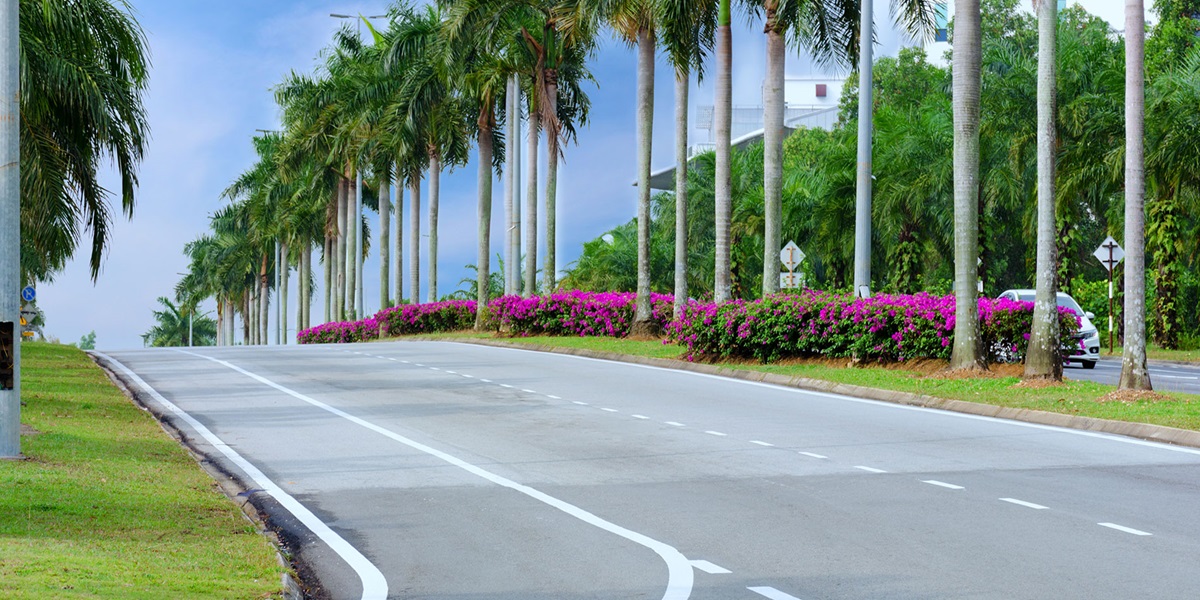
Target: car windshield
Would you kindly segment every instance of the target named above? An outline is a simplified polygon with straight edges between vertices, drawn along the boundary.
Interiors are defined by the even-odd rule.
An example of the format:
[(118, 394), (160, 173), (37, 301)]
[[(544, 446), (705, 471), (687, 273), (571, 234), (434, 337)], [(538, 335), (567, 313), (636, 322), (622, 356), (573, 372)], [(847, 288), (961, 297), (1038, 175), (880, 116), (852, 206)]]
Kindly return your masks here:
[[(1084, 312), (1071, 296), (1059, 292), (1057, 299), (1058, 306), (1073, 310), (1078, 315), (1083, 315)], [(1017, 294), (1019, 301), (1034, 302), (1036, 297), (1035, 293), (1021, 293)]]

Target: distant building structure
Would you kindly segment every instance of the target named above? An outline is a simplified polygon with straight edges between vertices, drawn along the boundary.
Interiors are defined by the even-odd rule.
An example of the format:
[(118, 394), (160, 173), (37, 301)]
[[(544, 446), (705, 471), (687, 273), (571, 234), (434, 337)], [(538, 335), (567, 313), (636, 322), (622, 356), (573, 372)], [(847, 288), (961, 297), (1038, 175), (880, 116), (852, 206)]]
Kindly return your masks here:
[[(785, 136), (800, 128), (811, 128), (832, 129), (837, 120), (838, 107), (845, 81), (845, 77), (809, 76), (787, 78), (784, 85), (785, 105)], [(731, 138), (733, 148), (743, 148), (761, 140), (763, 136), (763, 106), (738, 106), (732, 107), (731, 122)], [(703, 153), (715, 150), (713, 105), (697, 106), (694, 118), (695, 129), (707, 132), (707, 140), (689, 145), (689, 159)], [(650, 189), (675, 190), (675, 165), (651, 172)]]

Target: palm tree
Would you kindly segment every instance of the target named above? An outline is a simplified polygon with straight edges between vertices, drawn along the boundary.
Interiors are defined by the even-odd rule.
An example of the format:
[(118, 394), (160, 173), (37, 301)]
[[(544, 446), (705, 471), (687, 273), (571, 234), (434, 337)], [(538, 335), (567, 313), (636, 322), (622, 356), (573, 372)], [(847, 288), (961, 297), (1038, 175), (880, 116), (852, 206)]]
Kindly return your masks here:
[(102, 161), (110, 159), (119, 181), (122, 211), (131, 218), (138, 181), (137, 172), (149, 134), (143, 103), (149, 68), (146, 37), (124, 0), (78, 0), (70, 2), (19, 1), (20, 77), (21, 268), (26, 280), (44, 280), (64, 267), (85, 231), (90, 231), (90, 271), (95, 280), (110, 241), (112, 216), (107, 205), (108, 192), (99, 180)]
[(393, 22), (394, 31), (384, 64), (388, 72), (402, 81), (398, 97), (394, 105), (388, 108), (390, 128), (403, 131), (400, 137), (412, 134), (409, 140), (413, 151), (423, 151), (427, 157), (429, 172), (429, 302), (437, 301), (438, 216), (440, 192), (440, 175), (443, 167), (465, 164), (467, 152), (467, 126), (454, 87), (456, 83), (450, 72), (449, 50), (446, 37), (442, 32), (443, 15), (436, 6), (428, 6), (422, 11), (402, 11)]
[(732, 74), (731, 0), (719, 0), (717, 33), (716, 39), (717, 79), (715, 88), (714, 111), (714, 131), (716, 156), (715, 171), (715, 241), (716, 245), (715, 264), (714, 300), (719, 304), (731, 298), (730, 221), (732, 210), (730, 157), (731, 158)]
[(217, 328), (215, 322), (206, 314), (197, 314), (197, 305), (193, 301), (182, 302), (178, 306), (165, 297), (160, 297), (156, 300), (164, 309), (153, 313), (157, 324), (142, 336), (150, 346), (157, 347), (196, 346), (210, 346), (215, 344)]
[(691, 72), (695, 69), (698, 79), (702, 79), (705, 55), (712, 46), (716, 23), (716, 3), (701, 0), (697, 2), (660, 2), (661, 18), (661, 34), (670, 62), (675, 69), (676, 180), (675, 193), (674, 318), (681, 318), (688, 295), (689, 250), (688, 143), (688, 102)]
[(1125, 240), (1126, 261), (1125, 272), (1125, 337), (1119, 389), (1150, 390), (1152, 386), (1146, 359), (1144, 240), (1145, 228), (1144, 185), (1144, 4), (1142, 0), (1126, 0), (1125, 10), (1126, 68), (1125, 103), (1126, 132), (1125, 173)]
[(985, 369), (984, 360), (980, 341), (977, 302), (977, 263), (979, 254), (978, 233), (980, 187), (979, 183), (980, 143), (979, 130), (981, 65), (980, 0), (955, 0), (954, 38), (952, 47), (954, 136), (954, 212), (956, 321), (950, 367), (954, 369)]
[(1034, 312), (1024, 374), (1025, 378), (1037, 378), (1061, 381), (1063, 364), (1059, 345), (1059, 323), (1057, 304), (1055, 201), (1056, 123), (1056, 31), (1058, 25), (1057, 0), (1041, 0), (1036, 5), (1039, 33), (1037, 97), (1037, 167), (1038, 171), (1036, 293)]
[[(638, 193), (637, 235), (638, 241), (637, 283), (634, 320), (631, 331), (633, 336), (652, 337), (658, 335), (657, 324), (652, 318), (650, 273), (651, 199), (650, 179), (654, 100), (654, 59), (658, 33), (658, 8), (652, 0), (623, 0), (604, 7), (604, 16), (620, 38), (637, 49), (637, 95), (636, 106)], [(554, 264), (548, 261), (546, 270), (551, 271)]]

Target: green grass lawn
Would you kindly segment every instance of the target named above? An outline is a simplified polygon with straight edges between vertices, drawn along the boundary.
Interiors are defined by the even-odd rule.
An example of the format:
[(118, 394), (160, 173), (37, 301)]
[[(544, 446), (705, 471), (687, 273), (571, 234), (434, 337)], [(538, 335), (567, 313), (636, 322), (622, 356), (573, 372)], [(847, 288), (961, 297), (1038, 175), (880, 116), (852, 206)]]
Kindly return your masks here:
[[(944, 399), (968, 401), (998, 406), (1031, 409), (1098, 418), (1163, 425), (1183, 429), (1200, 430), (1200, 395), (1164, 392), (1168, 400), (1131, 402), (1097, 402), (1099, 398), (1115, 390), (1115, 386), (1082, 381), (1069, 381), (1059, 386), (1038, 389), (1018, 387), (1019, 377), (947, 379), (899, 369), (867, 366), (850, 368), (815, 364), (762, 364), (737, 362), (717, 364), (725, 368), (759, 371), (791, 377), (801, 377), (873, 388), (922, 394)], [(456, 339), (480, 337), (521, 344), (580, 349), (648, 357), (680, 359), (685, 355), (681, 346), (665, 345), (659, 341), (642, 341), (595, 337), (499, 337), (474, 333), (452, 335)]]
[(22, 421), (39, 432), (22, 438), (23, 461), (0, 461), (0, 598), (240, 599), (267, 598), (279, 595), (281, 570), (274, 549), (182, 447), (161, 429), (155, 418), (133, 405), (83, 352), (69, 346), (25, 342), (22, 349)]

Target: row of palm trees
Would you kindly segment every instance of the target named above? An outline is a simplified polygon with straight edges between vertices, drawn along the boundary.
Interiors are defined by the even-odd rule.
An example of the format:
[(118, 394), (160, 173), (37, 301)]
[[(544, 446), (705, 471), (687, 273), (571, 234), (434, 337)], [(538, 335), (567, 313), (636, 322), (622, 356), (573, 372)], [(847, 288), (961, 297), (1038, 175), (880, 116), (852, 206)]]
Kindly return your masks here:
[[(293, 73), (277, 89), (285, 129), (258, 137), (259, 163), (226, 191), (235, 204), (214, 217), (214, 234), (189, 245), (198, 282), (189, 281), (186, 289), (218, 296), (221, 317), (239, 308), (252, 324), (247, 333), (252, 343), (264, 343), (272, 266), (298, 263), (302, 285), (298, 327), (310, 326), (310, 249), (322, 240), (326, 280), (325, 319), (341, 319), (361, 312), (362, 221), (358, 198), (381, 211), (380, 249), (390, 247), (389, 188), (408, 188), (410, 199), (409, 298), (419, 302), (421, 182), (429, 185), (429, 300), (436, 300), (437, 222), (441, 170), (464, 164), (472, 141), (479, 152), (479, 244), (477, 300), (487, 302), (492, 170), (502, 169), (501, 148), (510, 157), (517, 143), (511, 126), (522, 112), (528, 119), (527, 153), (530, 157), (523, 220), (527, 229), (522, 283), (507, 274), (506, 290), (530, 295), (537, 289), (537, 166), (540, 132), (545, 130), (548, 152), (545, 198), (546, 250), (543, 289), (556, 287), (555, 234), (557, 165), (564, 144), (587, 119), (588, 101), (580, 86), (590, 78), (586, 64), (605, 25), (638, 50), (638, 301), (635, 332), (649, 332), (649, 168), (654, 56), (661, 46), (676, 71), (677, 96), (677, 299), (686, 299), (687, 243), (686, 92), (692, 71), (701, 76), (705, 57), (715, 48), (717, 79), (715, 104), (715, 300), (731, 299), (730, 218), (731, 0), (449, 0), (419, 9), (401, 3), (392, 7), (385, 30), (368, 25), (374, 44), (366, 44), (347, 27), (337, 34), (320, 73), (314, 76)], [(764, 294), (777, 292), (779, 265), (770, 258), (780, 246), (783, 63), (788, 41), (826, 62), (847, 63), (856, 57), (859, 3), (746, 0), (739, 4), (764, 18), (768, 45), (764, 106)], [(952, 367), (982, 368), (975, 303), (977, 292), (981, 30), (979, 0), (956, 0), (953, 63), (955, 257), (958, 307)], [(1129, 140), (1127, 178), (1128, 278), (1141, 277), (1140, 139), (1141, 37), (1131, 34), (1127, 56)], [(1126, 378), (1130, 387), (1146, 387), (1141, 282), (1127, 280)], [(929, 32), (935, 11), (928, 1), (907, 0), (893, 7), (916, 36)], [(1055, 377), (1055, 361), (1034, 359), (1039, 347), (1050, 357), (1057, 347), (1056, 331), (1037, 329), (1029, 375)], [(210, 247), (233, 249), (244, 243), (252, 259), (237, 264), (196, 264), (222, 255)], [(1052, 309), (1056, 284), (1052, 277), (1039, 279), (1038, 316)], [(519, 223), (513, 170), (509, 168), (505, 204), (510, 223)], [(381, 251), (381, 304), (391, 303), (388, 280), (390, 255)], [(401, 231), (396, 227), (396, 299), (403, 299)], [(1043, 109), (1053, 112), (1053, 70), (1038, 95)], [(1042, 118), (1039, 127), (1052, 135), (1039, 137), (1039, 148), (1053, 147), (1052, 119)], [(1131, 0), (1129, 31), (1140, 30), (1140, 2)], [(1039, 248), (1054, 248), (1053, 236), (1039, 237)], [(1053, 186), (1052, 170), (1041, 177), (1039, 186)], [(519, 257), (510, 230), (509, 261)], [(1049, 46), (1053, 49), (1053, 27), (1043, 27)], [(1056, 19), (1043, 6), (1038, 19)], [(1055, 258), (1039, 250), (1039, 263)], [(237, 287), (226, 287), (231, 271)], [(1038, 193), (1053, 198), (1053, 188)]]

